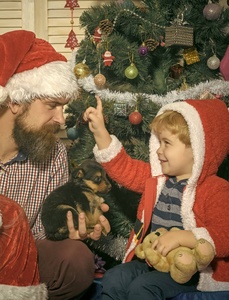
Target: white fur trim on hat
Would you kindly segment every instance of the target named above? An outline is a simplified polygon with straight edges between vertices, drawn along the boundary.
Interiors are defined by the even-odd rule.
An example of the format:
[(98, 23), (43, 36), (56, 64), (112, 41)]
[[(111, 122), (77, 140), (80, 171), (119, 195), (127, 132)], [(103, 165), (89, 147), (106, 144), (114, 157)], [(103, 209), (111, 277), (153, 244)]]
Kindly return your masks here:
[(27, 103), (31, 101), (36, 98), (42, 98), (46, 97), (57, 98), (64, 97), (69, 100), (77, 96), (78, 89), (78, 85), (74, 74), (71, 68), (71, 64), (69, 62), (59, 61), (53, 61), (37, 68), (19, 73), (13, 75), (9, 80), (5, 87), (6, 92), (9, 96), (11, 102), (18, 104)]
[[(202, 123), (200, 119), (199, 115), (196, 109), (191, 105), (186, 102), (174, 102), (166, 105), (160, 109), (157, 115), (161, 115), (164, 111), (171, 110), (176, 111), (182, 115), (186, 121), (188, 125), (190, 136), (191, 143), (194, 159), (194, 163), (191, 177), (188, 183), (195, 186), (201, 173), (204, 161), (205, 149), (205, 144), (203, 141), (205, 140), (205, 136)], [(150, 141), (150, 160), (152, 168), (152, 175), (155, 176), (162, 175), (162, 171), (160, 163), (157, 156), (156, 152), (160, 145), (157, 137), (152, 130)]]

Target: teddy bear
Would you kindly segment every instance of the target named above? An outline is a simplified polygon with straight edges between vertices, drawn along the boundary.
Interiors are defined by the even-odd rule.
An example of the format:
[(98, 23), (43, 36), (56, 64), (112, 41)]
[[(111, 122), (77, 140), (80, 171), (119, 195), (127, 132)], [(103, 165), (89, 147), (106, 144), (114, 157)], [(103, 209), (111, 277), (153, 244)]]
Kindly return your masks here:
[[(135, 249), (135, 253), (137, 257), (141, 259), (145, 259), (148, 264), (157, 270), (163, 272), (169, 272), (173, 280), (181, 284), (188, 282), (195, 273), (204, 269), (210, 264), (214, 257), (214, 251), (213, 247), (207, 240), (203, 239), (199, 239), (193, 249), (186, 247), (181, 246), (177, 248), (170, 251), (166, 256), (162, 256), (158, 251), (151, 248), (152, 243), (160, 236), (164, 235), (168, 230), (164, 228), (160, 228), (152, 232), (145, 237), (142, 243), (138, 245)], [(170, 230), (181, 230), (174, 227)]]

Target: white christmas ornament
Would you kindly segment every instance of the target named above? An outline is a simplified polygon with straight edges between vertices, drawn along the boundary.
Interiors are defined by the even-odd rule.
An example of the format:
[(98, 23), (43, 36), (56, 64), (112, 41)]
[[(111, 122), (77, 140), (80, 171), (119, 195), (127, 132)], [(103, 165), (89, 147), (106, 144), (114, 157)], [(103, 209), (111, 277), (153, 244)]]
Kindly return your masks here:
[(208, 69), (215, 70), (218, 68), (219, 68), (220, 64), (220, 61), (218, 57), (214, 54), (214, 55), (207, 60), (207, 66), (210, 68)]

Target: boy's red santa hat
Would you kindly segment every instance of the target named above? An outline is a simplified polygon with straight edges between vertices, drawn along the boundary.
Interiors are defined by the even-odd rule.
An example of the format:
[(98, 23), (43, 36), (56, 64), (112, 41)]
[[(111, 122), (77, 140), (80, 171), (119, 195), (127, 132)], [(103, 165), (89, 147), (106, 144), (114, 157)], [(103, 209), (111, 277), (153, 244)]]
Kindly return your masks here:
[(78, 87), (71, 65), (64, 56), (56, 52), (54, 48), (49, 43), (44, 40), (36, 38), (35, 34), (33, 32), (22, 30), (17, 30), (0, 35), (0, 64), (1, 68), (0, 77), (0, 106), (4, 103), (8, 97), (10, 102), (21, 104), (27, 102), (31, 102), (34, 98), (53, 97), (57, 98), (62, 97), (70, 99), (77, 93)]

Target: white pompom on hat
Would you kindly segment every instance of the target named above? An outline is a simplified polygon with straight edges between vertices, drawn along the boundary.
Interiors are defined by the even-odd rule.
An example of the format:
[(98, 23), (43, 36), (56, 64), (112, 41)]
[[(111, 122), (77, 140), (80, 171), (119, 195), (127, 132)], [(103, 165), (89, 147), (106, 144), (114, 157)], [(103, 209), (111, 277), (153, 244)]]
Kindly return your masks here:
[(35, 98), (51, 97), (56, 98), (64, 97), (69, 100), (76, 96), (78, 91), (77, 81), (73, 72), (71, 64), (65, 57), (57, 52), (47, 41), (37, 38), (33, 32), (22, 30), (17, 30), (0, 35), (0, 105), (4, 103), (8, 97), (11, 102), (19, 104), (30, 102)]

